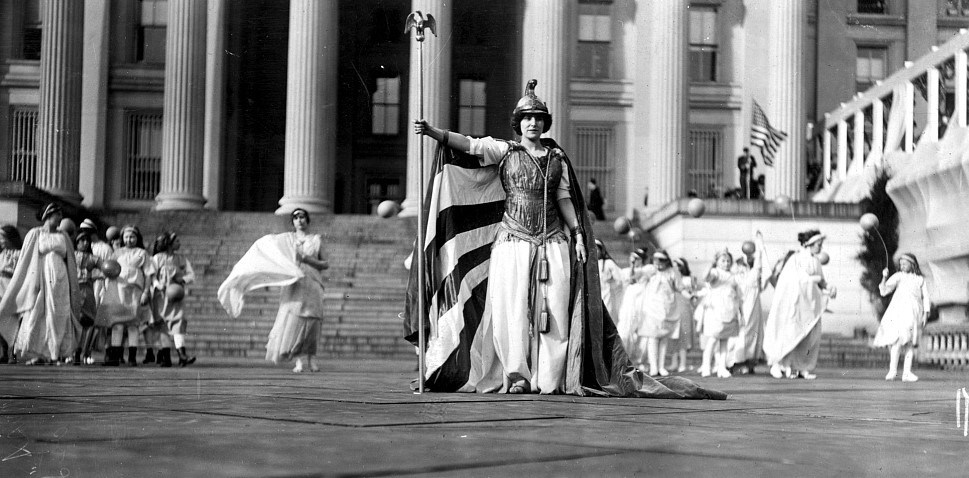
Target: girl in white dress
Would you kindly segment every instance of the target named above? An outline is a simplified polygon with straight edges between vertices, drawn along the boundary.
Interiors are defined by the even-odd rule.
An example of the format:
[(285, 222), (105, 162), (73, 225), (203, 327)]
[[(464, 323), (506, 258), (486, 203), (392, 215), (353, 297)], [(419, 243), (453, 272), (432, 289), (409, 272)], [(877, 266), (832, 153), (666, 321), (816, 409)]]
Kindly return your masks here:
[(629, 259), (630, 267), (622, 271), (626, 284), (617, 320), (617, 330), (629, 357), (634, 366), (645, 371), (643, 357), (644, 351), (639, 345), (638, 329), (644, 319), (646, 287), (646, 282), (649, 276), (647, 269), (653, 269), (651, 265), (644, 265), (648, 256), (646, 251), (640, 248), (631, 253)]
[(95, 325), (111, 328), (111, 342), (107, 351), (104, 365), (117, 367), (123, 360), (123, 338), (127, 332), (128, 358), (128, 366), (137, 366), (136, 354), (139, 344), (140, 328), (151, 320), (151, 312), (149, 307), (150, 293), (150, 286), (155, 270), (154, 264), (144, 246), (142, 236), (139, 229), (132, 225), (122, 227), (121, 236), (123, 246), (116, 249), (110, 258), (120, 264), (120, 273), (117, 278), (105, 280), (105, 288), (98, 307)]
[(738, 284), (730, 270), (733, 263), (733, 257), (728, 251), (724, 250), (717, 253), (713, 266), (708, 273), (706, 279), (707, 284), (702, 293), (703, 297), (695, 310), (695, 319), (702, 337), (703, 349), (703, 361), (699, 373), (705, 377), (712, 374), (711, 361), (716, 350), (716, 372), (718, 377), (727, 378), (732, 376), (726, 367), (726, 357), (729, 338), (739, 333), (739, 318), (741, 314), (741, 292)]
[(679, 338), (679, 315), (674, 313), (675, 304), (681, 285), (677, 270), (673, 268), (671, 259), (665, 251), (659, 250), (652, 255), (653, 268), (648, 271), (643, 304), (644, 308), (643, 320), (637, 330), (641, 347), (645, 345), (649, 362), (649, 375), (669, 376), (669, 372), (665, 369), (665, 358), (670, 338)]
[(890, 346), (890, 365), (885, 380), (895, 380), (900, 350), (905, 345), (906, 349), (902, 381), (909, 382), (917, 381), (918, 377), (912, 373), (911, 368), (919, 329), (925, 324), (930, 308), (930, 301), (925, 281), (920, 271), (916, 257), (909, 253), (903, 253), (899, 259), (899, 271), (889, 277), (889, 269), (883, 269), (883, 278), (879, 286), (881, 295), (886, 296), (894, 291), (894, 295), (883, 317), (872, 345), (878, 347)]
[(693, 322), (696, 285), (687, 261), (683, 258), (676, 258), (673, 265), (678, 269), (681, 280), (680, 292), (675, 299), (674, 312), (679, 318), (679, 337), (670, 339), (669, 346), (672, 350), (671, 368), (675, 367), (678, 374), (687, 371), (687, 353), (694, 347), (694, 326)]
[(600, 286), (600, 291), (603, 303), (612, 319), (617, 321), (624, 287), (623, 275), (623, 271), (611, 257), (602, 241), (596, 238), (595, 242), (598, 254), (598, 262)]

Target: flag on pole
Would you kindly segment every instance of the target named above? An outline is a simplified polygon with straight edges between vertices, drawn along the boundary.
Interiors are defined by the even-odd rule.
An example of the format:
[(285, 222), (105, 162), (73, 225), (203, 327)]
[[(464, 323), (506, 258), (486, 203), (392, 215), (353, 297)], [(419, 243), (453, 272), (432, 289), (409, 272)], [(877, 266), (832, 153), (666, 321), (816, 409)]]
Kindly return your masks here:
[(757, 102), (753, 100), (753, 110), (751, 130), (751, 145), (759, 148), (764, 162), (768, 166), (772, 166), (775, 155), (782, 141), (786, 139), (787, 133), (774, 128), (770, 124), (764, 112)]

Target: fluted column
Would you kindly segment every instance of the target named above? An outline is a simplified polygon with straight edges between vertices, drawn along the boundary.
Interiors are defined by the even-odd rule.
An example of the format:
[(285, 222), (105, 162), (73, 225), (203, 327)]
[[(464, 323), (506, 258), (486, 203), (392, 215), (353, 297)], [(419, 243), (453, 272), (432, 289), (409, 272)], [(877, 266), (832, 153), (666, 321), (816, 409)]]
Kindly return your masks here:
[(524, 6), (522, 36), (522, 78), (521, 91), (524, 92), (525, 83), (531, 79), (538, 79), (536, 95), (546, 102), (554, 121), (549, 131), (542, 136), (552, 138), (568, 150), (571, 141), (570, 120), (570, 94), (571, 58), (574, 48), (572, 25), (575, 0), (526, 0)]
[(288, 214), (298, 207), (311, 212), (331, 212), (336, 154), (338, 29), (337, 1), (333, 0), (290, 0), (290, 29), (288, 53), (284, 188), (284, 196), (280, 199), (277, 214)]
[(84, 42), (81, 119), (81, 132), (79, 162), (79, 189), (84, 199), (83, 206), (95, 209), (102, 209), (104, 205), (107, 132), (108, 75), (109, 61), (111, 0), (85, 0)]
[(169, 0), (166, 42), (163, 128), (160, 192), (156, 198), (156, 210), (200, 209), (205, 201), (203, 194), (203, 173), (205, 100), (205, 60), (207, 9), (206, 2), (193, 0)]
[(768, 87), (767, 114), (772, 126), (787, 133), (787, 139), (782, 142), (774, 160), (774, 166), (764, 168), (766, 177), (766, 198), (771, 199), (783, 194), (797, 200), (805, 197), (805, 177), (806, 161), (805, 138), (806, 113), (804, 96), (806, 71), (804, 67), (805, 31), (807, 20), (807, 2), (800, 0), (770, 0), (769, 5), (769, 32), (770, 44), (768, 48), (770, 69)]
[[(449, 128), (455, 125), (450, 124), (451, 76), (451, 59), (452, 53), (451, 30), (453, 11), (452, 2), (442, 2), (438, 0), (412, 0), (411, 11), (419, 11), (433, 15), (437, 25), (437, 38), (427, 29), (423, 46), (424, 54), (424, 100), (423, 116), (432, 125), (442, 128)], [(410, 50), (408, 98), (408, 107), (404, 133), (408, 134), (406, 198), (402, 205), (401, 216), (416, 216), (421, 200), (418, 196), (419, 187), (422, 181), (426, 184), (433, 162), (434, 141), (424, 138), (424, 149), (425, 177), (420, 179), (419, 172), (421, 141), (419, 136), (412, 134), (412, 120), (419, 118), (421, 103), (420, 84), (419, 45), (412, 32), (407, 32), (410, 36)]]
[(44, 31), (41, 44), (39, 103), (39, 117), (37, 141), (38, 158), (36, 186), (71, 202), (80, 202), (79, 179), (83, 32), (84, 2), (72, 0), (47, 0), (42, 10)]
[(687, 15), (689, 2), (685, 0), (646, 0), (638, 3), (636, 20), (640, 62), (637, 66), (634, 96), (634, 128), (636, 155), (631, 159), (632, 167), (627, 178), (630, 205), (639, 206), (643, 204), (643, 196), (648, 193), (647, 213), (683, 196), (685, 186), (686, 146), (688, 111), (688, 85), (687, 68), (688, 46)]
[(207, 22), (205, 96), (205, 131), (203, 161), (204, 166), (203, 181), (203, 194), (208, 200), (206, 208), (218, 210), (221, 206), (221, 187), (224, 122), (223, 106), (225, 97), (224, 92), (225, 66), (226, 0), (208, 0)]

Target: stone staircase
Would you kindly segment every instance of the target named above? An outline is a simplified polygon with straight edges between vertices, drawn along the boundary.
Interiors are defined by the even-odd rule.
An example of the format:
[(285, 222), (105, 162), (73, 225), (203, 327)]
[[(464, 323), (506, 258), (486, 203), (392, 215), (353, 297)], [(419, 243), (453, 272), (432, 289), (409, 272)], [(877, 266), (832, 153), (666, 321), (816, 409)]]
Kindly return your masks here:
[[(332, 215), (312, 217), (311, 229), (321, 234), (331, 267), (324, 275), (327, 280), (326, 309), (319, 345), (320, 355), (326, 357), (414, 360), (414, 348), (402, 338), (402, 326), (397, 314), (402, 311), (407, 278), (403, 263), (416, 233), (414, 219), (381, 219), (375, 216)], [(188, 339), (194, 354), (204, 357), (262, 358), (265, 352), (265, 344), (278, 308), (278, 290), (268, 289), (254, 292), (247, 297), (246, 306), (240, 318), (230, 318), (216, 299), (218, 288), (238, 260), (260, 236), (290, 230), (288, 218), (266, 213), (194, 211), (188, 212), (117, 213), (102, 218), (105, 223), (117, 225), (134, 224), (140, 227), (147, 245), (166, 228), (179, 233), (183, 253), (192, 263), (198, 277), (196, 283), (188, 288), (185, 304), (190, 323)], [(886, 351), (869, 349), (863, 339), (825, 335), (820, 360), (823, 367), (884, 367), (887, 363)], [(625, 267), (632, 247), (628, 239), (613, 232), (611, 222), (602, 220), (594, 225), (596, 236), (602, 239), (619, 264)], [(689, 359), (692, 365), (700, 364), (699, 350), (693, 350)]]
[[(373, 216), (337, 215), (312, 217), (311, 230), (323, 235), (324, 249), (331, 266), (324, 274), (326, 281), (326, 310), (319, 345), (320, 356), (383, 358), (413, 358), (413, 348), (402, 339), (402, 326), (397, 314), (402, 311), (407, 278), (403, 263), (415, 234), (413, 220), (383, 219)], [(247, 213), (195, 211), (185, 212), (122, 213), (103, 217), (106, 224), (135, 224), (142, 230), (147, 247), (156, 235), (167, 229), (178, 232), (182, 246), (181, 252), (191, 261), (198, 277), (196, 283), (188, 288), (185, 305), (190, 324), (188, 339), (195, 353), (201, 356), (239, 357), (264, 357), (266, 341), (278, 308), (278, 289), (264, 289), (248, 295), (244, 311), (237, 319), (230, 318), (216, 298), (218, 287), (255, 240), (264, 235), (291, 230), (288, 218), (266, 213)]]

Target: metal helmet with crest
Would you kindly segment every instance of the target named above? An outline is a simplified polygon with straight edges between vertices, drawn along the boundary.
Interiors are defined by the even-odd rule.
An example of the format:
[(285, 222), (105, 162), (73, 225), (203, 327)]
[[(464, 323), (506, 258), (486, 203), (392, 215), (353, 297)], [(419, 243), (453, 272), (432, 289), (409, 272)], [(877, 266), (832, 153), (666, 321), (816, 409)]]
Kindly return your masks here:
[(521, 135), (521, 131), (520, 124), (525, 115), (540, 115), (544, 117), (544, 127), (543, 132), (548, 132), (552, 123), (552, 117), (547, 106), (535, 93), (535, 88), (537, 85), (537, 79), (532, 79), (527, 82), (523, 97), (518, 101), (512, 115), (512, 127), (517, 134)]

